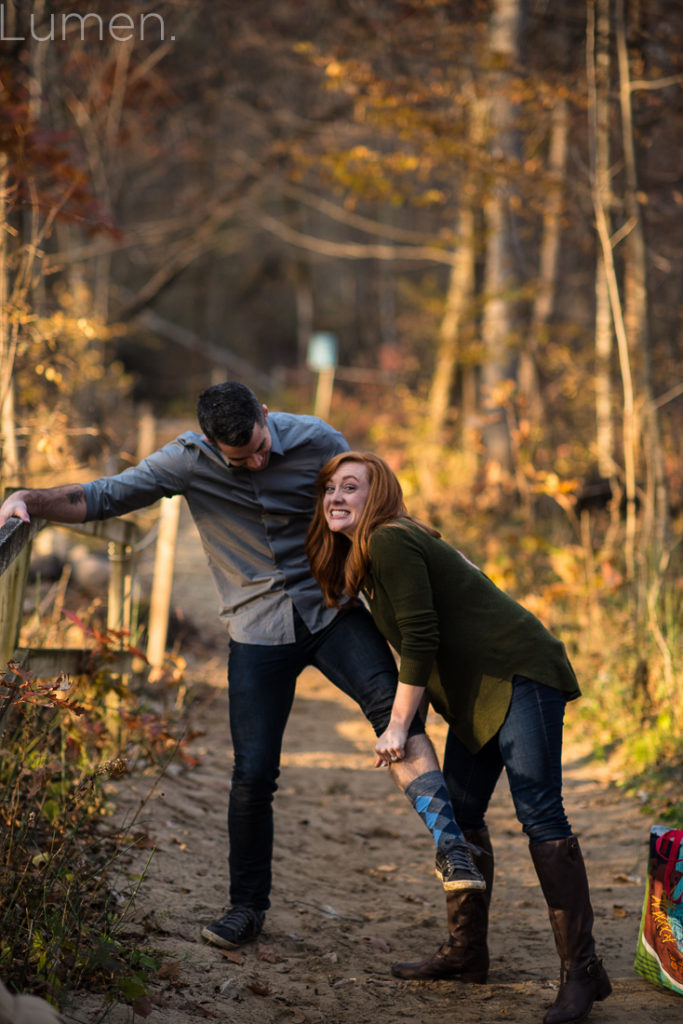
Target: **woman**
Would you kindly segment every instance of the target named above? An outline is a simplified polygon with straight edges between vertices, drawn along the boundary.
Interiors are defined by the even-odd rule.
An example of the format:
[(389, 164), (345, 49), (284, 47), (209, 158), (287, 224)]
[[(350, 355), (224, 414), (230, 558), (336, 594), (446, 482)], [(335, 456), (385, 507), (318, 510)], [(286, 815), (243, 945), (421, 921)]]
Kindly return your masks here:
[(338, 606), (363, 594), (381, 632), (400, 655), (399, 683), (389, 725), (374, 747), (381, 760), (403, 755), (408, 725), (425, 696), (449, 724), (443, 769), (455, 815), (468, 841), (478, 849), (474, 859), (487, 882), (486, 892), (446, 893), (449, 937), (434, 955), (418, 963), (393, 964), (392, 973), (405, 979), (456, 979), (484, 983), (489, 963), (486, 938), (493, 871), (493, 854), (484, 816), (497, 781), (505, 766), (516, 813), (529, 840), (531, 857), (545, 897), (561, 966), (561, 985), (556, 1002), (547, 1012), (543, 1024), (568, 1024), (586, 1017), (594, 1001), (607, 998), (611, 985), (596, 953), (592, 935), (593, 915), (583, 857), (563, 810), (561, 771), (561, 744), (565, 702), (581, 695), (564, 647), (533, 615), (500, 590), (478, 568), (440, 538), (438, 532), (408, 515), (398, 479), (379, 456), (349, 451), (333, 457), (319, 473), (316, 512), (308, 534), (307, 551), (311, 567), (329, 605)]

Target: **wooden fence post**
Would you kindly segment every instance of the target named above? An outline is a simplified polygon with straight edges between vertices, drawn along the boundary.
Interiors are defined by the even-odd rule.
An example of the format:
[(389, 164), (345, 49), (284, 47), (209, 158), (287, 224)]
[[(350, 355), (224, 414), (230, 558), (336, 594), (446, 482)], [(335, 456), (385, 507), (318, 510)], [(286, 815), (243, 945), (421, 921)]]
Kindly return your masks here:
[(8, 662), (13, 656), (17, 646), (22, 618), (24, 594), (27, 580), (32, 537), (45, 525), (44, 520), (33, 520), (28, 524), (14, 517), (0, 529), (0, 537), (4, 542), (2, 559), (0, 559), (0, 673), (4, 672)]
[(160, 515), (149, 616), (147, 654), (148, 661), (152, 667), (151, 680), (159, 677), (165, 654), (172, 586), (176, 544), (181, 498), (180, 494), (161, 500)]
[(136, 453), (138, 462), (153, 452), (156, 446), (156, 420), (149, 404), (145, 403), (140, 406), (140, 413), (138, 421), (137, 438), (137, 451)]
[[(124, 521), (124, 526), (130, 527), (130, 531), (126, 528), (123, 540), (108, 541), (108, 558), (110, 569), (107, 612), (107, 626), (108, 630), (121, 631), (127, 634), (122, 636), (117, 646), (122, 652), (131, 641), (133, 570), (133, 549), (131, 544), (133, 525)], [(113, 687), (105, 694), (106, 720), (107, 728), (111, 736), (118, 741), (121, 735), (120, 718), (120, 696)], [(129, 675), (120, 675), (121, 682), (125, 684), (129, 679)]]
[[(132, 603), (131, 599), (132, 577), (132, 553), (130, 545), (110, 540), (108, 544), (108, 557), (110, 572), (108, 591), (107, 622), (107, 628), (111, 630), (130, 630)], [(123, 647), (126, 641), (123, 637), (119, 646)]]

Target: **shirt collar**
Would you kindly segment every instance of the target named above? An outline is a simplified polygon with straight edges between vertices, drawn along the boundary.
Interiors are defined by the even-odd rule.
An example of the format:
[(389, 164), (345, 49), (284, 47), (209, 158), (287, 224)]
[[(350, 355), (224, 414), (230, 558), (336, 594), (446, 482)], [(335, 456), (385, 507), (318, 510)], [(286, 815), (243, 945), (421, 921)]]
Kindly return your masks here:
[(271, 413), (266, 420), (266, 426), (267, 426), (271, 436), (271, 452), (280, 455), (284, 455), (284, 448), (275, 421), (275, 415)]

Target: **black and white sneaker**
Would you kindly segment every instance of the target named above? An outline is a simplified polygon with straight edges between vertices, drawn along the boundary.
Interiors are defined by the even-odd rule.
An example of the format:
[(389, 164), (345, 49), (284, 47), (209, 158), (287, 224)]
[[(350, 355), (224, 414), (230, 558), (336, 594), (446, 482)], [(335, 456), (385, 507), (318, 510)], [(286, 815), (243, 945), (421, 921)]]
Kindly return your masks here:
[(238, 948), (247, 942), (253, 940), (261, 933), (265, 918), (265, 913), (248, 906), (235, 906), (229, 908), (221, 918), (202, 928), (201, 935), (207, 941), (223, 948), (230, 949)]
[(435, 865), (435, 873), (442, 883), (444, 889), (448, 891), (480, 891), (486, 889), (486, 883), (484, 878), (473, 863), (468, 844), (463, 840), (454, 840), (437, 849)]

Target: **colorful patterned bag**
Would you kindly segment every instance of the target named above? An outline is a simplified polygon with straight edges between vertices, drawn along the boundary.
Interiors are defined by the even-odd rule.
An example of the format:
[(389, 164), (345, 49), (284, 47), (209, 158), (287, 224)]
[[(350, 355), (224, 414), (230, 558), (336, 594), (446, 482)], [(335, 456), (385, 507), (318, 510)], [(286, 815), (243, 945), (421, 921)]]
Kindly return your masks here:
[(683, 829), (671, 829), (665, 826), (654, 826), (650, 833), (648, 872), (640, 929), (634, 965), (634, 970), (650, 982), (683, 994)]

